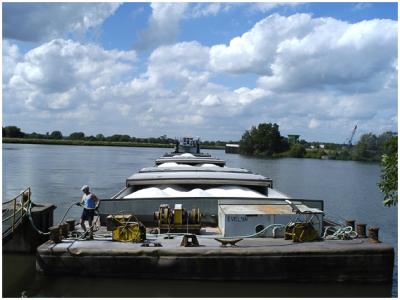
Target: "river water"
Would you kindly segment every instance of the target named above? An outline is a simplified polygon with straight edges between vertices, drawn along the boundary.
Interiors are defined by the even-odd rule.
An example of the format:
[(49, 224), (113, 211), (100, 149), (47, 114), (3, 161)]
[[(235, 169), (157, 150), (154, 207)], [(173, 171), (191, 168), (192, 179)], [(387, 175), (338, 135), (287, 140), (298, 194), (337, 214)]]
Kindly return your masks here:
[[(214, 156), (226, 160), (228, 166), (245, 168), (273, 179), (275, 188), (295, 198), (324, 199), (326, 215), (339, 220), (354, 219), (358, 222), (380, 227), (380, 240), (392, 244), (396, 250), (396, 258), (393, 285), (329, 284), (308, 284), (249, 282), (178, 281), (166, 280), (136, 280), (129, 278), (86, 278), (69, 276), (49, 277), (35, 273), (35, 255), (3, 255), (3, 297), (20, 297), (23, 291), (30, 297), (397, 297), (397, 208), (387, 208), (382, 205), (383, 195), (378, 191), (377, 184), (380, 174), (379, 164), (344, 161), (287, 158), (279, 159), (261, 159), (232, 154), (226, 154), (220, 150), (207, 150)], [(54, 203), (57, 207), (54, 217), (56, 223), (72, 203), (81, 199), (81, 185), (88, 184), (99, 198), (108, 198), (124, 187), (126, 178), (141, 168), (154, 165), (154, 160), (172, 149), (85, 146), (38, 145), (17, 144), (3, 144), (3, 175), (2, 190), (3, 202), (13, 197), (26, 187), (32, 186), (32, 201)], [(82, 209), (75, 207), (70, 210), (68, 217), (79, 218)]]

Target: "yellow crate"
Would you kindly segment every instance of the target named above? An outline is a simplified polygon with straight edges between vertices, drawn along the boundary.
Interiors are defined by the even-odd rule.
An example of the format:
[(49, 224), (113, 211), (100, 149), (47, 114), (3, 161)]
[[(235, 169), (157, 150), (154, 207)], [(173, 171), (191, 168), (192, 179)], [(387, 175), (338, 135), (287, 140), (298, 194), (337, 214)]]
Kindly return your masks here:
[(132, 224), (128, 224), (124, 226), (119, 226), (115, 228), (112, 232), (112, 239), (113, 241), (132, 242), (140, 242), (141, 238), (141, 235), (139, 226), (136, 222)]

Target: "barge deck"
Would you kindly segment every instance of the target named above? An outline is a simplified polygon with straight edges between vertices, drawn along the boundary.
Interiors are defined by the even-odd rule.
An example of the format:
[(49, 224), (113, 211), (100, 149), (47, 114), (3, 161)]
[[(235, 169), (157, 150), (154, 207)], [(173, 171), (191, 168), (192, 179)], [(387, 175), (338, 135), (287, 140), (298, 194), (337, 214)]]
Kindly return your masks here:
[(251, 238), (243, 239), (234, 246), (223, 246), (210, 235), (196, 235), (200, 246), (196, 247), (180, 247), (183, 236), (176, 236), (172, 239), (166, 239), (164, 234), (147, 240), (151, 245), (143, 248), (143, 243), (119, 242), (103, 239), (97, 239), (88, 241), (64, 240), (60, 243), (46, 242), (37, 249), (37, 270), (47, 274), (63, 274), (105, 276), (127, 276), (137, 278), (229, 280), (266, 280), (270, 281), (283, 280), (305, 282), (305, 281), (334, 282), (350, 281), (355, 282), (390, 282), (392, 278), (394, 257), (394, 247), (384, 243), (371, 243), (367, 238), (359, 238), (351, 240), (327, 240), (302, 243), (276, 238)]

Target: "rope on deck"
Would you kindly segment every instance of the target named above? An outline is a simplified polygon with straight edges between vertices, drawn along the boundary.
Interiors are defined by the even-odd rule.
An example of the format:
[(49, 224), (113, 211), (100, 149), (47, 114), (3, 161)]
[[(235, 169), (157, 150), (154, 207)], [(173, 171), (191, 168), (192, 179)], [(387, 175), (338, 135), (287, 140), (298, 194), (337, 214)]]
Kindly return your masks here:
[[(338, 226), (328, 226), (327, 228), (326, 226), (324, 233), (323, 238), (329, 240), (345, 240), (354, 239), (358, 236), (357, 232), (353, 231), (353, 228), (350, 226), (344, 226), (346, 227)], [(329, 231), (332, 234), (328, 234)]]

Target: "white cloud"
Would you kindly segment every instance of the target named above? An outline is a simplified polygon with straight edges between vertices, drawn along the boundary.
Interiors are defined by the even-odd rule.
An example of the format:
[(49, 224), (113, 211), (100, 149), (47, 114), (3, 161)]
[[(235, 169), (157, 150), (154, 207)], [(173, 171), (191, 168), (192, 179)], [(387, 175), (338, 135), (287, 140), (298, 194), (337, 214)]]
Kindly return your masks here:
[(194, 4), (190, 3), (172, 3), (154, 2), (156, 3), (151, 3), (152, 13), (149, 19), (147, 28), (140, 32), (138, 41), (136, 44), (136, 48), (142, 50), (155, 48), (164, 45), (170, 45), (176, 42), (179, 32), (179, 26), (181, 21), (184, 20), (209, 16), (215, 16), (221, 12), (226, 12), (230, 10), (233, 4), (221, 3), (198, 3)]
[(320, 123), (319, 122), (319, 121), (313, 118), (312, 118), (308, 124), (308, 128), (313, 129), (318, 128)]
[(300, 2), (283, 2), (279, 3), (267, 2), (256, 2), (258, 3), (254, 3), (250, 6), (250, 10), (253, 11), (259, 11), (263, 13), (269, 12), (270, 11), (276, 8), (285, 6), (289, 7), (293, 7), (304, 4)]
[(242, 88), (237, 89), (233, 92), (238, 95), (238, 102), (243, 105), (245, 105), (249, 104), (258, 99), (265, 97), (269, 94), (268, 92), (262, 89), (256, 88), (254, 89), (250, 89), (246, 87), (242, 87)]
[(362, 10), (367, 9), (372, 7), (372, 3), (360, 2), (355, 4), (352, 10)]
[(232, 7), (233, 3), (220, 3), (214, 2), (216, 3), (197, 3), (191, 7), (191, 9), (187, 17), (195, 18), (199, 17), (214, 16), (221, 12), (225, 12), (229, 11)]
[[(134, 51), (105, 50), (94, 44), (83, 45), (69, 40), (58, 39), (44, 44), (27, 52), (24, 56), (19, 56), (18, 61), (14, 61), (9, 73), (3, 80), (8, 97), (3, 98), (7, 106), (12, 106), (11, 99), (21, 99), (28, 107), (39, 110), (62, 110), (75, 108), (78, 103), (95, 100), (94, 90), (121, 81), (126, 73), (133, 70), (133, 62), (137, 59)], [(10, 54), (18, 51), (13, 47), (7, 47), (14, 50), (6, 52), (9, 58)]]
[(194, 40), (193, 42), (185, 42), (179, 43), (169, 46), (162, 46), (154, 50), (150, 56), (149, 62), (154, 65), (165, 67), (168, 65), (177, 64), (188, 67), (198, 67), (202, 69), (207, 68), (209, 59), (209, 48), (203, 46)]
[(201, 103), (201, 105), (206, 106), (214, 106), (218, 105), (222, 103), (222, 101), (218, 96), (214, 95), (207, 95), (207, 96)]
[(81, 35), (89, 29), (100, 25), (103, 21), (114, 13), (120, 5), (119, 3), (3, 3), (3, 38), (12, 39), (23, 41), (36, 42), (50, 40), (50, 39), (63, 37), (69, 33), (73, 33)]
[(273, 71), (271, 75), (267, 75), (259, 80), (260, 84), (268, 89), (290, 90), (323, 88), (327, 86), (334, 86), (338, 89), (344, 90), (363, 91), (379, 89), (385, 84), (395, 71), (392, 66), (397, 54), (397, 22), (386, 20), (377, 20), (365, 21), (351, 25), (335, 20), (329, 19), (305, 37), (301, 39), (286, 40), (279, 45), (276, 58), (271, 67)]
[(3, 83), (7, 83), (11, 77), (18, 61), (19, 60), (21, 55), (17, 46), (13, 44), (6, 40), (3, 40), (3, 67), (2, 71), (3, 79)]
[(157, 3), (151, 3), (152, 15), (150, 16), (148, 28), (141, 32), (139, 41), (136, 46), (140, 49), (147, 49), (165, 44), (171, 44), (175, 42), (179, 31), (179, 23), (182, 18), (187, 7), (186, 3)]
[(195, 5), (192, 10), (192, 15), (195, 17), (201, 17), (211, 15), (216, 15), (221, 9), (221, 3), (215, 3), (207, 4), (203, 3), (199, 3)]
[(319, 88), (330, 86), (344, 90), (362, 91), (368, 89), (378, 89), (392, 77), (394, 72), (393, 63), (397, 58), (397, 22), (390, 20), (370, 20), (352, 24), (330, 18), (313, 18), (307, 14), (297, 14), (287, 17), (274, 14), (257, 23), (252, 29), (241, 36), (233, 38), (228, 45), (217, 45), (212, 47), (210, 51), (210, 63), (214, 70), (219, 72), (242, 73), (254, 73), (264, 75), (259, 80), (260, 87), (271, 90), (291, 90)]
[(295, 15), (288, 17), (284, 17), (274, 14), (255, 24), (253, 28), (239, 37), (236, 37), (231, 40), (228, 46), (224, 45), (216, 45), (211, 48), (210, 53), (211, 58), (210, 63), (215, 71), (219, 71), (235, 73), (246, 73), (269, 74), (272, 72), (271, 65), (275, 59), (278, 43), (284, 40), (296, 37), (302, 37), (312, 30), (311, 16), (305, 14)]

